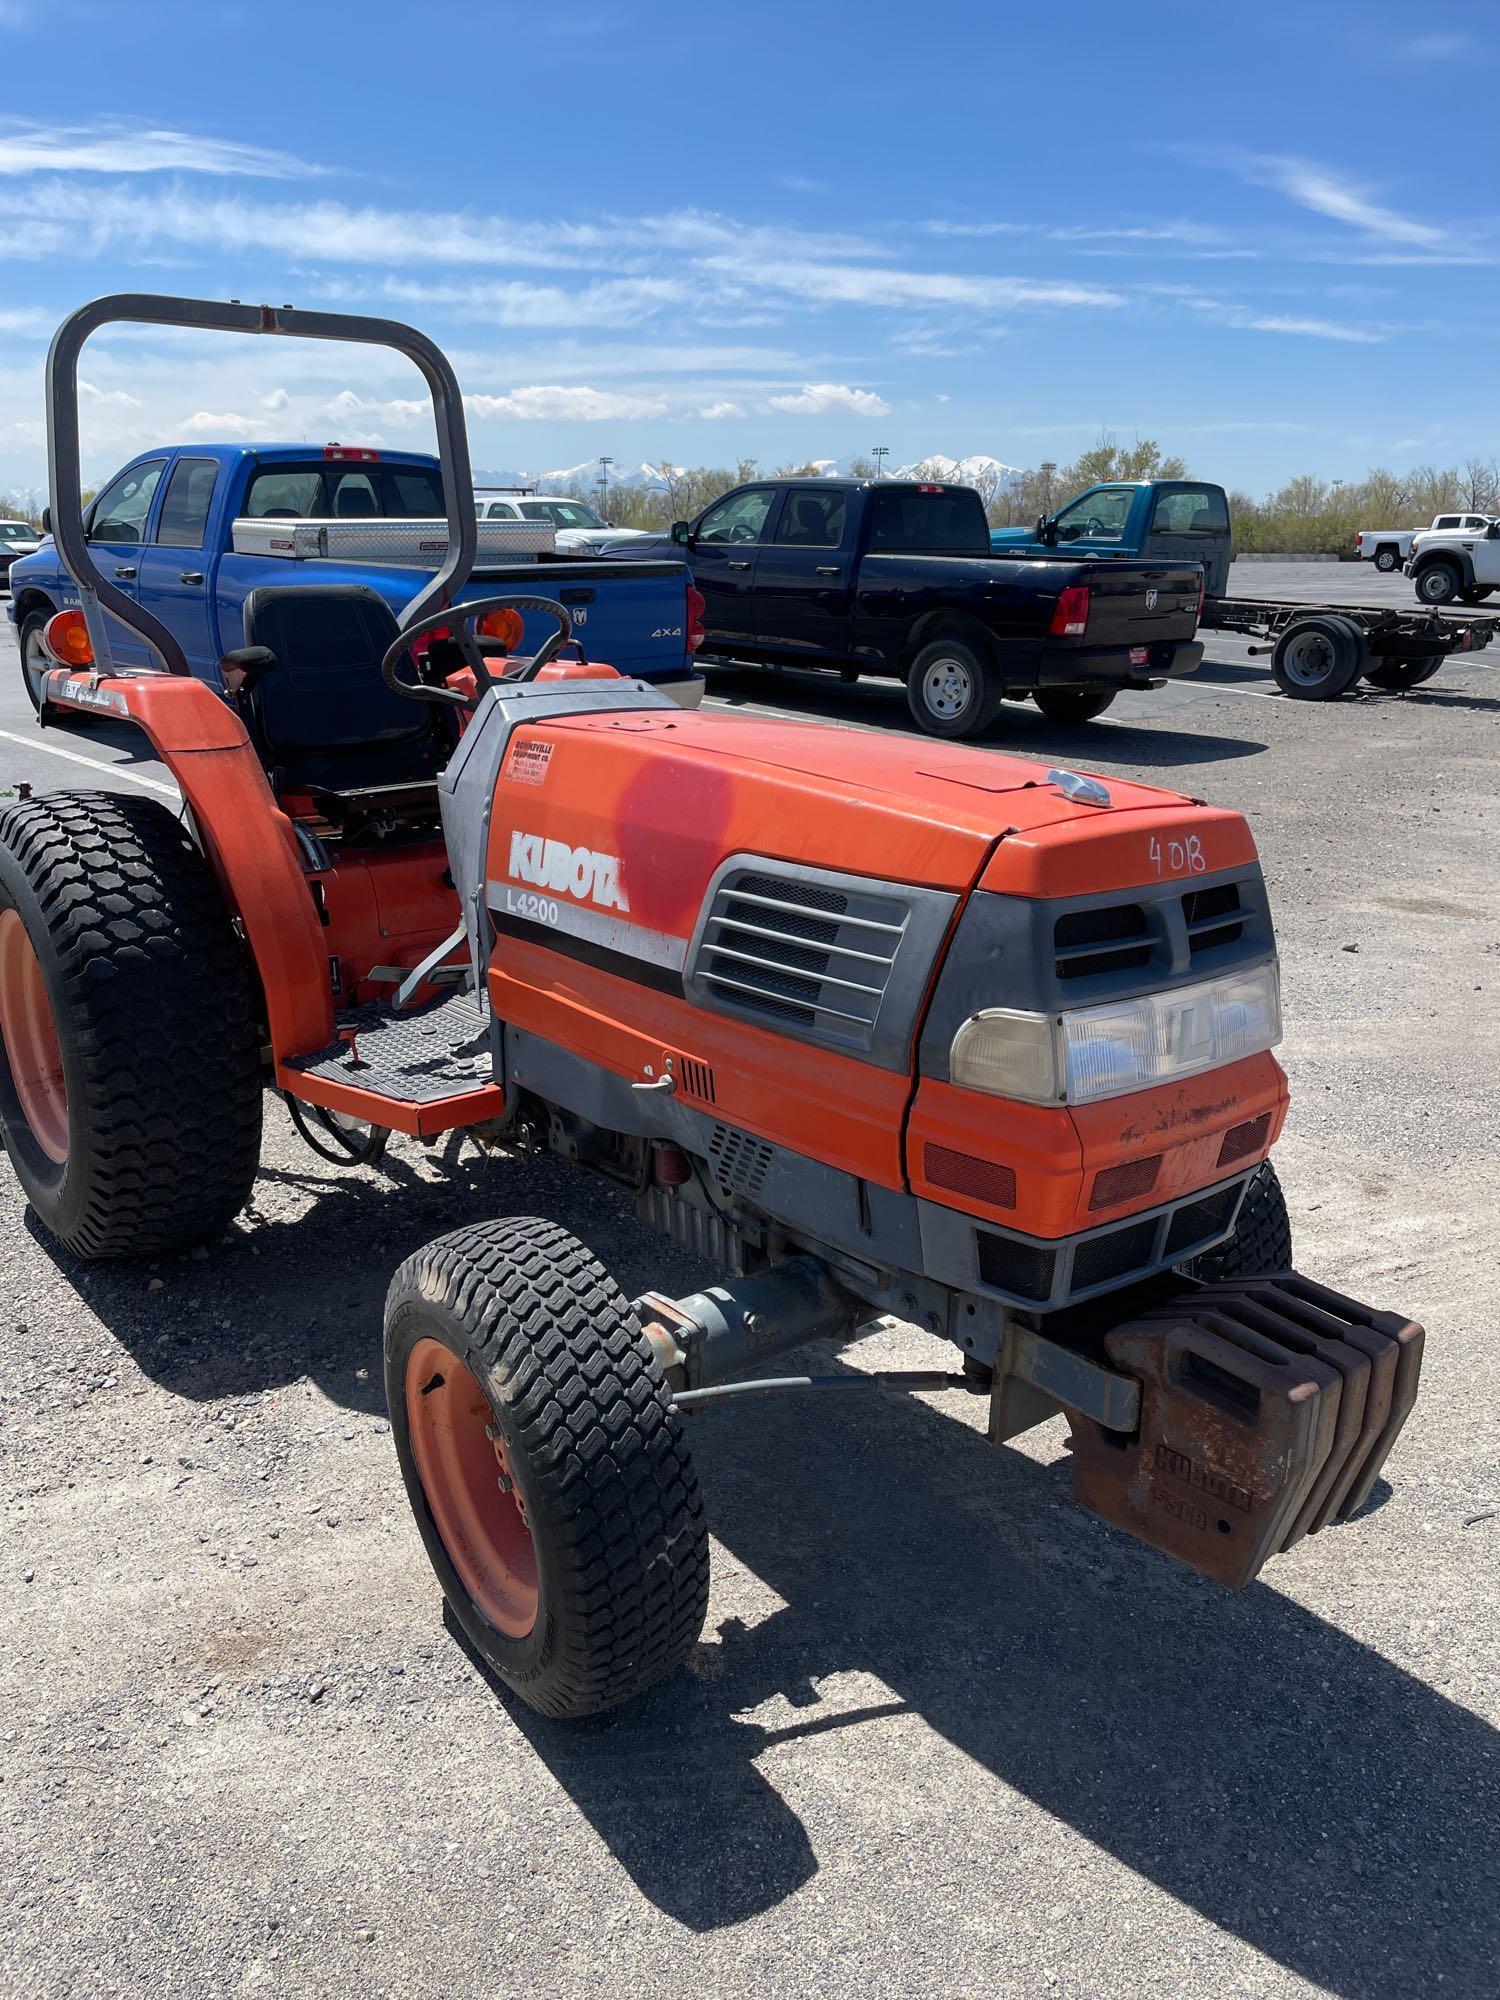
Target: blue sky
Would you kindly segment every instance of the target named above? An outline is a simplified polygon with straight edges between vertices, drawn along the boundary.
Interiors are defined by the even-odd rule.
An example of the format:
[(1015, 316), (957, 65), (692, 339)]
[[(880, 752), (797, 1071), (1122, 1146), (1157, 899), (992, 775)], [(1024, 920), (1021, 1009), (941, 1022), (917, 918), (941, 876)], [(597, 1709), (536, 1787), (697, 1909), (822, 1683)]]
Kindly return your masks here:
[[(1500, 451), (1500, 380), (1488, 362), (1500, 284), (1500, 197), (1489, 144), (1500, 59), (1491, 10), (1391, 6), (1074, 4), (1066, 10), (911, 4), (702, 6), (312, 0), (276, 6), (0, 0), (0, 63), (12, 86), (0, 136), (0, 485), (42, 481), (41, 367), (49, 331), (72, 304), (125, 287), (381, 312), (413, 320), (448, 346), (465, 384), (476, 465), (551, 469), (591, 458), (774, 462), (890, 446), (894, 462), (937, 451), (1065, 461), (1100, 433), (1154, 436), (1205, 475), (1258, 491), (1304, 468), (1332, 476)], [(85, 461), (96, 476), (133, 450), (182, 437), (339, 437), (421, 448), (430, 436), (414, 372), (359, 351), (133, 332), (97, 342), (85, 356)]]

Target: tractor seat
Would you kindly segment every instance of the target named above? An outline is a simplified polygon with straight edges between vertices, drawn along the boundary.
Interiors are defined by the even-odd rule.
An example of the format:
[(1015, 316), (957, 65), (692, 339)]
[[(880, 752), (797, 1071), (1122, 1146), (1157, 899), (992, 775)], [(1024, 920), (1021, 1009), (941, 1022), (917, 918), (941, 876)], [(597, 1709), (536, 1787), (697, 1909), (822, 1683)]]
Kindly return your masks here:
[(446, 715), (433, 707), (396, 695), (383, 680), (379, 664), (400, 630), (393, 612), (375, 591), (363, 585), (321, 587), (267, 586), (251, 591), (244, 604), (245, 645), (266, 648), (275, 657), (240, 703), (277, 793), (306, 791), (349, 802), (392, 787), (431, 786), (436, 804), (436, 778), (450, 754), (454, 739)]

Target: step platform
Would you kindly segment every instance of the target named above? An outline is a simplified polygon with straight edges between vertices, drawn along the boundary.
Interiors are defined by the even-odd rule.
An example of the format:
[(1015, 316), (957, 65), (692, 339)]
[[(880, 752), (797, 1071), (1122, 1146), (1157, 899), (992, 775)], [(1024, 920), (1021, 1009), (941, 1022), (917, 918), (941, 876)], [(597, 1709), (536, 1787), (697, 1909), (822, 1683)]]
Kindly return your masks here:
[(1074, 1496), (1088, 1509), (1231, 1588), (1250, 1582), (1270, 1557), (1363, 1506), (1416, 1398), (1424, 1335), (1417, 1323), (1374, 1310), (1294, 1273), (1197, 1285), (1104, 1336), (1108, 1359), (1142, 1386), (1139, 1430), (1129, 1438), (1073, 1416)]
[(343, 1010), (336, 1016), (336, 1038), (323, 1050), (279, 1063), (277, 1079), (282, 1088), (306, 1101), (422, 1137), (500, 1115), (504, 1100), (503, 1087), (495, 1082), (489, 1013), (470, 993), (455, 993), (419, 1009), (397, 1010), (381, 1001)]

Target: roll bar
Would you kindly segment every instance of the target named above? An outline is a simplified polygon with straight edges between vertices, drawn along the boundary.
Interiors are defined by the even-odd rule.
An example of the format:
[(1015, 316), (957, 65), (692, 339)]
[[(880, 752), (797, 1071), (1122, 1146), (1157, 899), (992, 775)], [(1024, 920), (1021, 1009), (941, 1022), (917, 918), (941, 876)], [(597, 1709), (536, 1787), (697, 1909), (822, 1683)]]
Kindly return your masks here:
[(86, 340), (101, 327), (120, 322), (350, 342), (390, 347), (415, 363), (427, 381), (432, 397), (449, 540), (441, 568), (405, 607), (399, 619), (403, 630), (431, 611), (447, 607), (470, 574), (478, 545), (471, 468), (461, 392), (450, 362), (434, 342), (417, 330), (395, 320), (147, 294), (114, 294), (75, 310), (60, 326), (49, 349), (45, 382), (52, 530), (61, 561), (78, 588), (98, 672), (109, 673), (113, 665), (103, 614), (107, 610), (142, 635), (170, 674), (188, 675), (188, 663), (179, 642), (159, 620), (107, 581), (93, 562), (83, 524), (79, 443), (77, 361)]

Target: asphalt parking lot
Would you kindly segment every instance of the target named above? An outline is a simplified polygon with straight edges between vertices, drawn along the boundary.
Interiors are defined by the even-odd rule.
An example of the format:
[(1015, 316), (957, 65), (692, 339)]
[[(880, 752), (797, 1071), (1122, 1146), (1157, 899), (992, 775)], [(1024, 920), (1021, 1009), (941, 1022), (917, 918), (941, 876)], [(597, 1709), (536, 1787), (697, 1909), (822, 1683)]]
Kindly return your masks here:
[[(1306, 1541), (1238, 1597), (1195, 1579), (1074, 1507), (1060, 1422), (991, 1449), (977, 1409), (946, 1398), (779, 1399), (696, 1417), (694, 1439), (714, 1536), (713, 1601), (691, 1670), (634, 1706), (581, 1728), (544, 1724), (495, 1690), (452, 1634), (408, 1515), (383, 1410), (377, 1341), (387, 1276), (408, 1250), (457, 1223), (510, 1211), (555, 1216), (587, 1240), (631, 1291), (687, 1288), (706, 1273), (641, 1230), (623, 1200), (557, 1166), (395, 1142), (383, 1167), (338, 1175), (305, 1151), (273, 1103), (255, 1202), (219, 1246), (158, 1268), (80, 1266), (42, 1238), (0, 1162), (0, 1472), (6, 1529), (0, 1567), (0, 1992), (18, 1995), (239, 1994), (885, 1996), (1494, 1995), (1497, 1955), (1500, 1303), (1500, 643), (1403, 696), (1365, 690), (1331, 705), (1287, 702), (1242, 639), (1212, 637), (1202, 672), (1071, 732), (1007, 706), (993, 743), (1027, 756), (1171, 786), (1245, 811), (1261, 848), (1280, 934), (1293, 1112), (1279, 1155), (1303, 1270), (1428, 1326), (1424, 1394), (1364, 1517)], [(0, 640), (0, 789), (168, 785), (162, 770), (101, 728), (41, 738), (23, 694), (9, 621)], [(744, 673), (715, 676), (712, 705), (905, 730), (901, 691)], [(1244, 565), (1236, 592), (1409, 603), (1410, 584), (1353, 567)], [(932, 1363), (937, 1344), (896, 1326), (845, 1352), (851, 1367)]]

